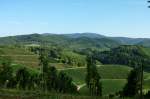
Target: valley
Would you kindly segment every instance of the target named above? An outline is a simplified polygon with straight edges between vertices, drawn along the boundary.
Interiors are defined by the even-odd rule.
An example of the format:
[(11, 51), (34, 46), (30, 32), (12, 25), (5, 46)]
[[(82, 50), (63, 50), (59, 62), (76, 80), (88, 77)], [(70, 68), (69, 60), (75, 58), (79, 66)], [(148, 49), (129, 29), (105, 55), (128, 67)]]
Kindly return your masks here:
[[(126, 43), (115, 42), (117, 41), (111, 41), (109, 37), (103, 36), (97, 34), (91, 35), (93, 34), (72, 34), (74, 35), (68, 34), (63, 35), (47, 34), (42, 35), (38, 34), (33, 34), (31, 35), (26, 35), (10, 37), (0, 38), (1, 43), (0, 44), (0, 66), (3, 67), (3, 63), (4, 59), (11, 61), (10, 67), (11, 65), (13, 75), (15, 75), (20, 69), (24, 68), (28, 71), (30, 75), (38, 75), (42, 72), (41, 69), (42, 69), (40, 61), (40, 50), (44, 50), (48, 53), (43, 57), (47, 56), (48, 67), (56, 68), (58, 77), (62, 72), (69, 76), (72, 81), (71, 83), (75, 85), (77, 89), (77, 93), (74, 95), (84, 96), (90, 97), (90, 93), (85, 81), (87, 73), (87, 67), (88, 63), (87, 58), (89, 55), (93, 55), (93, 56), (96, 61), (96, 66), (98, 74), (101, 76), (102, 90), (102, 96), (109, 97), (110, 95), (114, 95), (122, 91), (124, 87), (127, 83), (128, 76), (132, 70), (140, 64), (140, 63), (144, 65), (143, 88), (143, 93), (146, 94), (150, 89), (150, 66), (149, 68), (150, 60), (150, 48), (147, 46), (135, 44), (122, 45)], [(0, 94), (4, 93), (17, 94), (19, 90), (25, 92), (21, 89), (10, 88), (8, 89), (4, 87), (0, 90)], [(38, 88), (34, 87), (32, 90), (38, 91)], [(54, 94), (57, 92), (53, 90), (49, 92)], [(32, 86), (37, 86), (34, 82)], [(39, 94), (43, 94), (40, 91)], [(137, 41), (139, 39), (136, 39), (136, 43)], [(17, 43), (18, 41), (19, 39), (19, 43)]]

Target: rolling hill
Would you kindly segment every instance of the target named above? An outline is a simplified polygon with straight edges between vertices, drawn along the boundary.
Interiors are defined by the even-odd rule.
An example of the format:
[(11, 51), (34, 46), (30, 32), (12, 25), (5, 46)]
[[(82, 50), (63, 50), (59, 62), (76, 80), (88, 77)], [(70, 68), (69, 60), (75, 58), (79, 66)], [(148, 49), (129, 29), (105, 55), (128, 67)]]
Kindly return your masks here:
[(0, 45), (4, 45), (21, 44), (25, 45), (28, 44), (40, 44), (60, 46), (68, 48), (78, 49), (79, 47), (80, 49), (87, 48), (92, 48), (90, 47), (97, 48), (112, 48), (116, 47), (120, 45), (137, 45), (150, 46), (150, 39), (142, 38), (135, 38), (117, 37), (110, 37), (94, 33), (82, 33), (64, 34), (59, 34), (45, 33), (43, 34), (39, 34), (21, 35), (16, 36), (2, 37), (0, 39)]
[(100, 52), (96, 52), (93, 56), (102, 63), (105, 64), (114, 64), (127, 65), (133, 67), (135, 67), (143, 65), (145, 70), (148, 71), (150, 71), (150, 66), (149, 68), (150, 60), (150, 56), (149, 51), (150, 53), (150, 48), (142, 47), (143, 46), (139, 46), (123, 45), (125, 46), (120, 46), (116, 48), (112, 48), (111, 50), (107, 51)]

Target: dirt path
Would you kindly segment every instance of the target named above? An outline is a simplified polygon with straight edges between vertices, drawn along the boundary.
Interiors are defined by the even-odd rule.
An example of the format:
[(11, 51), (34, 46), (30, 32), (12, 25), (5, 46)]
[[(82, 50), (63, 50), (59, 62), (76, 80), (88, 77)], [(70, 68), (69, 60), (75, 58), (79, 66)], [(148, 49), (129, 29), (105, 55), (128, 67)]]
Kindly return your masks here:
[(58, 70), (69, 70), (78, 69), (87, 68), (85, 67), (72, 67), (74, 68), (69, 68), (57, 69)]
[(78, 91), (83, 87), (87, 85), (84, 83), (85, 84), (77, 85), (77, 91)]
[[(56, 70), (69, 70), (78, 69), (87, 68), (85, 66), (83, 67), (76, 67), (70, 68), (58, 69)], [(97, 67), (103, 66), (101, 65), (97, 65)]]

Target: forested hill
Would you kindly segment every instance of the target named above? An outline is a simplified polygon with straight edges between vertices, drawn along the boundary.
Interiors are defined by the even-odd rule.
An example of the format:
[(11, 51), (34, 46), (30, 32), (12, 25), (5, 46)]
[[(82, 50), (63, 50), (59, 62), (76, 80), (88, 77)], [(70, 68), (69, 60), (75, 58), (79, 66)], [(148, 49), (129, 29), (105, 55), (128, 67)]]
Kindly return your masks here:
[(53, 45), (61, 47), (72, 48), (81, 48), (79, 49), (86, 48), (108, 48), (115, 47), (121, 44), (116, 41), (109, 39), (104, 36), (96, 34), (89, 33), (81, 34), (59, 34), (61, 35), (55, 34), (50, 34), (46, 33), (44, 34), (36, 34), (24, 35), (16, 36), (4, 37), (0, 38), (0, 45), (4, 45), (21, 44), (40, 44)]
[(41, 44), (52, 45), (56, 45), (69, 48), (81, 48), (79, 49), (86, 48), (112, 48), (116, 47), (120, 45), (141, 45), (145, 46), (150, 47), (150, 39), (138, 38), (134, 39), (136, 38), (117, 37), (109, 37), (102, 35), (94, 33), (82, 33), (64, 34), (57, 34), (45, 33), (43, 34), (39, 34), (21, 35), (17, 36), (1, 37), (0, 40), (0, 45), (4, 45), (21, 44)]
[(148, 48), (140, 46), (136, 46), (124, 45), (125, 46), (120, 46), (116, 48), (114, 48), (109, 51), (98, 52), (94, 54), (94, 57), (102, 63), (105, 64), (116, 64), (127, 65), (133, 67), (140, 66), (138, 65), (143, 65), (145, 70), (150, 71), (150, 65), (149, 67), (150, 61), (150, 48)]

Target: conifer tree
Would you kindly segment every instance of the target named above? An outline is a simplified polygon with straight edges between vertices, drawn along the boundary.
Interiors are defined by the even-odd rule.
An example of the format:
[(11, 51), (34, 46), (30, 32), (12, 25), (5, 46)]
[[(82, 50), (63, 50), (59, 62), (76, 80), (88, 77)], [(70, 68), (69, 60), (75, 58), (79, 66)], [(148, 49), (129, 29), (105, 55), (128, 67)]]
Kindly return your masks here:
[(87, 59), (87, 68), (86, 83), (88, 88), (89, 88), (91, 95), (95, 95), (100, 96), (102, 95), (102, 84), (100, 80), (101, 78), (97, 70), (96, 63), (96, 62), (92, 56), (88, 56)]
[(129, 75), (127, 81), (127, 83), (123, 89), (122, 96), (128, 97), (132, 97), (138, 94), (139, 90), (139, 86), (140, 88), (139, 83), (140, 79), (139, 78), (139, 70), (140, 69), (136, 68), (132, 70)]

